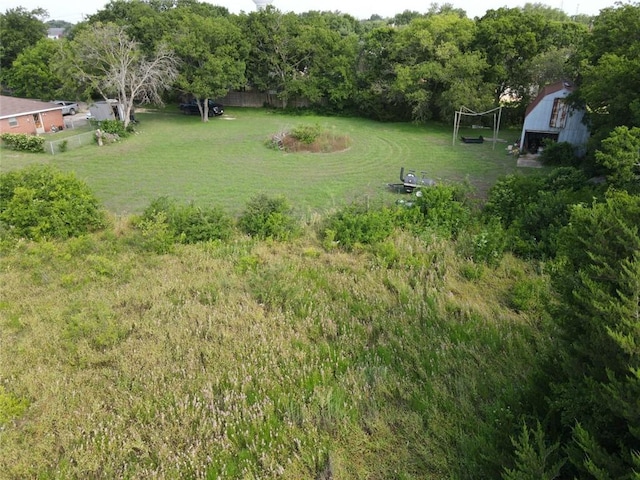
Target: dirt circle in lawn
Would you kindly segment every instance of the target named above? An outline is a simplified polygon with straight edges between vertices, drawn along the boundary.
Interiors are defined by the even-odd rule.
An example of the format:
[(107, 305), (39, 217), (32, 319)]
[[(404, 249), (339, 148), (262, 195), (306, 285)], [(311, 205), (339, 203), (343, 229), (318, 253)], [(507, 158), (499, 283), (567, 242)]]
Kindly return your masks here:
[(350, 148), (351, 140), (349, 136), (345, 135), (340, 135), (334, 132), (326, 131), (321, 131), (308, 136), (302, 135), (295, 131), (293, 132), (283, 132), (272, 136), (271, 141), (272, 146), (288, 153), (300, 152), (317, 153), (332, 153), (344, 151)]

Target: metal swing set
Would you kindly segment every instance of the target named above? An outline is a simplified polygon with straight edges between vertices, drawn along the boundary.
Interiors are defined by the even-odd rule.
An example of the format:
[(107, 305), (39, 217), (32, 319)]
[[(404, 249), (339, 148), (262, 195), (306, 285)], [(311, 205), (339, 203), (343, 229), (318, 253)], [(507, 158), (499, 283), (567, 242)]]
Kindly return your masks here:
[[(459, 131), (461, 118), (464, 116), (481, 117), (490, 114), (493, 116), (493, 148), (494, 150), (500, 126), (502, 110), (502, 106), (483, 112), (476, 112), (466, 107), (462, 106), (459, 111), (455, 112), (454, 120), (453, 143), (454, 147)], [(482, 135), (478, 137), (467, 137), (463, 136), (459, 138), (465, 143), (483, 143), (484, 139)]]

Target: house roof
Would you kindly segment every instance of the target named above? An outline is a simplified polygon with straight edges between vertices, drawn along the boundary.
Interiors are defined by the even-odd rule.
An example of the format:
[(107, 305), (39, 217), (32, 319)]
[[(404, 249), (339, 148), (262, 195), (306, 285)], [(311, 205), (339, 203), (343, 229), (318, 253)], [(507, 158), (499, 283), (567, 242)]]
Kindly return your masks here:
[(66, 29), (64, 28), (49, 28), (47, 34), (49, 38), (62, 38), (64, 35)]
[(560, 91), (565, 90), (573, 91), (573, 85), (566, 81), (559, 81), (552, 84), (545, 86), (539, 93), (532, 103), (527, 106), (525, 113), (525, 117), (541, 102), (543, 98), (547, 97), (547, 96)]
[(44, 112), (49, 111), (62, 110), (62, 106), (43, 101), (5, 96), (0, 96), (0, 119)]

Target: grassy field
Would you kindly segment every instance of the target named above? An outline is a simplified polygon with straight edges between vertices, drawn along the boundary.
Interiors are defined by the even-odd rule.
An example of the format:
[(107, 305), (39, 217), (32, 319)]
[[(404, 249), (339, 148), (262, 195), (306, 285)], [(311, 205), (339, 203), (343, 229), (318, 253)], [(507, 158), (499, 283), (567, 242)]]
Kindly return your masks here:
[[(439, 182), (468, 180), (482, 194), (499, 176), (516, 171), (516, 160), (505, 153), (505, 142), (476, 145), (457, 142), (452, 147), (452, 126), (432, 124), (425, 126), (402, 123), (380, 123), (363, 119), (313, 116), (291, 116), (260, 109), (228, 108), (224, 116), (203, 124), (197, 117), (168, 113), (140, 113), (137, 133), (121, 143), (102, 147), (91, 145), (53, 156), (1, 151), (0, 169), (4, 171), (32, 163), (51, 163), (64, 170), (73, 171), (90, 186), (110, 211), (120, 215), (139, 212), (154, 198), (164, 195), (187, 201), (219, 205), (232, 214), (237, 213), (249, 198), (260, 192), (270, 195), (285, 194), (301, 215), (325, 211), (355, 198), (386, 196), (386, 184), (399, 181), (400, 167), (425, 172)], [(345, 151), (329, 154), (285, 153), (267, 148), (264, 143), (273, 135), (301, 124), (318, 124), (326, 131), (349, 135), (352, 145)], [(491, 136), (491, 130), (462, 130), (460, 134)], [(517, 131), (501, 133), (501, 140), (512, 142), (519, 136)]]
[[(464, 252), (473, 233), (463, 233), (454, 241), (427, 230), (413, 234), (399, 230), (383, 242), (346, 252), (321, 240), (314, 228), (320, 222), (308, 222), (301, 236), (289, 242), (261, 241), (239, 234), (229, 240), (182, 245), (162, 256), (144, 248), (144, 235), (132, 228), (127, 214), (140, 211), (159, 195), (216, 204), (237, 213), (254, 193), (285, 194), (303, 215), (321, 213), (358, 196), (393, 198), (384, 186), (397, 180), (400, 166), (426, 171), (439, 181), (466, 180), (484, 190), (497, 177), (516, 170), (514, 159), (505, 154), (503, 145), (452, 145), (449, 127), (384, 124), (358, 119), (281, 115), (262, 110), (229, 109), (225, 117), (203, 124), (193, 117), (155, 113), (141, 114), (140, 132), (121, 143), (104, 147), (88, 146), (54, 156), (2, 152), (2, 171), (33, 163), (49, 163), (77, 172), (115, 214), (105, 230), (65, 241), (0, 242), (0, 479), (376, 479), (498, 479), (509, 465), (510, 433), (519, 430), (513, 406), (526, 397), (529, 373), (545, 319), (543, 307), (549, 300), (548, 281), (538, 268), (507, 255), (493, 267), (471, 261)], [(335, 154), (286, 154), (263, 145), (270, 135), (300, 123), (315, 123), (351, 136), (351, 149)]]

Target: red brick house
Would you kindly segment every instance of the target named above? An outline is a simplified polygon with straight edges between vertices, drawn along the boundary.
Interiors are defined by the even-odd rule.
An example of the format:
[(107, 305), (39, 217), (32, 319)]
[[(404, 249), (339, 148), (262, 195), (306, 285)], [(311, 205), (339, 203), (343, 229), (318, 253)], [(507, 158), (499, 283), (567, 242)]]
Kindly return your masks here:
[(0, 133), (25, 133), (34, 135), (52, 131), (52, 127), (61, 128), (64, 126), (62, 111), (62, 106), (52, 103), (35, 100), (4, 96), (0, 96)]

